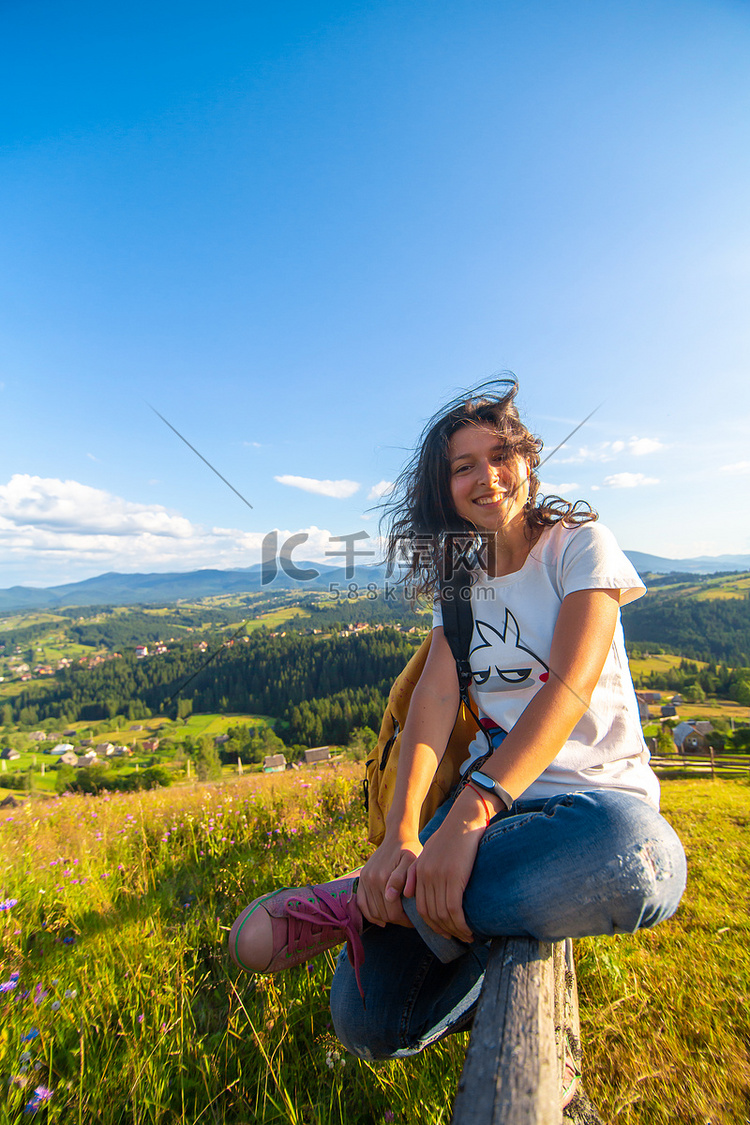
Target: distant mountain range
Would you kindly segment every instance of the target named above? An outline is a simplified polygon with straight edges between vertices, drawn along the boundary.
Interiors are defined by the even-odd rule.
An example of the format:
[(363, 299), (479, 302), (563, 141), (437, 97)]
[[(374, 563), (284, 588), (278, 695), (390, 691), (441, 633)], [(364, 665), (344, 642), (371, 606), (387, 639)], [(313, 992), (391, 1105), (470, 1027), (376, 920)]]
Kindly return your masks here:
[[(255, 593), (297, 589), (301, 592), (329, 589), (330, 582), (339, 582), (343, 591), (351, 580), (364, 589), (370, 582), (383, 585), (383, 569), (376, 567), (358, 567), (352, 579), (346, 579), (344, 569), (307, 562), (295, 563), (300, 570), (310, 569), (318, 572), (317, 577), (299, 582), (280, 569), (268, 585), (261, 586), (261, 564), (238, 570), (201, 570), (182, 573), (123, 574), (107, 573), (83, 581), (46, 588), (15, 586), (0, 590), (0, 612), (80, 606), (164, 603), (230, 593)], [(670, 559), (634, 551), (625, 551), (628, 557), (641, 575), (674, 573), (704, 575), (719, 572), (750, 571), (750, 555), (727, 555), (681, 559)]]
[(750, 571), (750, 555), (735, 555), (703, 556), (685, 559), (671, 559), (635, 551), (624, 551), (641, 576), (652, 574), (693, 574), (704, 575), (725, 572), (735, 572)]

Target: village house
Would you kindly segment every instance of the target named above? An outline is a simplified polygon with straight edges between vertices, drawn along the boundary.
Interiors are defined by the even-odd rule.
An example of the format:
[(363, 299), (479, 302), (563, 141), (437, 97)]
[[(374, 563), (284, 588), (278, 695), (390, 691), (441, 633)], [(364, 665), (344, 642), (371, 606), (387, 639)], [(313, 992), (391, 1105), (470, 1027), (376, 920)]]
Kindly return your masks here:
[(71, 766), (77, 766), (78, 762), (78, 756), (72, 751), (68, 751), (60, 757), (60, 763)]
[(133, 753), (130, 747), (126, 745), (115, 745), (113, 749), (113, 756), (129, 756)]
[(74, 749), (73, 743), (60, 743), (50, 750), (50, 755), (58, 756)]
[(286, 759), (284, 754), (268, 755), (264, 758), (263, 769), (263, 773), (282, 772), (286, 770)]
[(109, 757), (114, 753), (115, 747), (111, 742), (104, 742), (96, 745), (95, 750), (95, 755), (99, 757)]
[(75, 764), (79, 768), (91, 766), (99, 761), (96, 753), (92, 748), (83, 755), (78, 757)]
[(0, 759), (9, 761), (16, 760), (21, 757), (19, 751), (11, 747), (7, 747), (0, 752)]
[(314, 764), (325, 761), (331, 761), (330, 746), (323, 746), (309, 749), (304, 751), (304, 760), (306, 764)]
[(153, 752), (158, 749), (160, 741), (158, 737), (155, 737), (150, 739), (145, 739), (142, 744), (143, 750)]
[(672, 732), (678, 750), (682, 753), (709, 753), (708, 735), (715, 729), (710, 721), (699, 721), (689, 722), (685, 721), (677, 725)]
[(41, 730), (31, 732), (26, 736), (32, 741), (45, 741), (47, 737), (46, 731)]

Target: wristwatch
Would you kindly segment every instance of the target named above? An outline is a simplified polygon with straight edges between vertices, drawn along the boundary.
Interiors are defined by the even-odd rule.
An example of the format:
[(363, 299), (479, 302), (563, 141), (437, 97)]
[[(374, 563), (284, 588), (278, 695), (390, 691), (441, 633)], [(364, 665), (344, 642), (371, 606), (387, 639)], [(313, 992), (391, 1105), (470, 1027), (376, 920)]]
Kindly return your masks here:
[(497, 782), (493, 778), (478, 770), (470, 771), (469, 780), (482, 789), (495, 794), (505, 805), (509, 811), (513, 803), (513, 799), (507, 791)]

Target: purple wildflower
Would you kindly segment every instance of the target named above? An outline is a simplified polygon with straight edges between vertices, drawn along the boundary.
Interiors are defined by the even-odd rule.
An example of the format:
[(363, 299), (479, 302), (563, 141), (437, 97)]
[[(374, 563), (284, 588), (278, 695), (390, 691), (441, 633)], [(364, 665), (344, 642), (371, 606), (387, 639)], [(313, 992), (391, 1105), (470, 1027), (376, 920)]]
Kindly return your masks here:
[(10, 910), (17, 905), (19, 900), (14, 898), (8, 898), (1, 902), (0, 903), (0, 912), (5, 912)]
[(25, 1113), (35, 1113), (39, 1107), (45, 1104), (51, 1099), (53, 1092), (50, 1088), (43, 1086), (37, 1086), (30, 1100), (25, 1107)]
[(28, 1033), (23, 1036), (21, 1041), (24, 1042), (30, 1041), (37, 1038), (39, 1036), (39, 1032), (37, 1028), (31, 1027)]

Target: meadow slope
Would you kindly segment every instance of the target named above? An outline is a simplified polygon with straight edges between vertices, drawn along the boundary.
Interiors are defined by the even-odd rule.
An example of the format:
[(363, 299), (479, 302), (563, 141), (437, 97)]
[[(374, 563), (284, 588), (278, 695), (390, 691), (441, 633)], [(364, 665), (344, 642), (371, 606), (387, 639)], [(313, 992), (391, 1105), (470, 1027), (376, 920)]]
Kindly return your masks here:
[[(0, 813), (3, 880), (0, 890), (2, 1095), (0, 1123), (24, 1119), (36, 1110), (52, 1123), (251, 1123), (447, 1123), (467, 1040), (462, 1034), (408, 1062), (369, 1064), (347, 1057), (332, 1035), (326, 999), (333, 963), (331, 954), (287, 975), (249, 978), (230, 965), (225, 949), (227, 927), (246, 901), (274, 885), (318, 881), (356, 865), (368, 854), (355, 766), (135, 794), (34, 801)], [(665, 781), (663, 807), (687, 845), (691, 879), (678, 916), (651, 933), (577, 942), (587, 1088), (605, 1120), (620, 1125), (735, 1125), (750, 1118), (750, 1018), (746, 1009), (749, 977), (747, 891), (750, 862), (750, 791), (744, 782)]]

